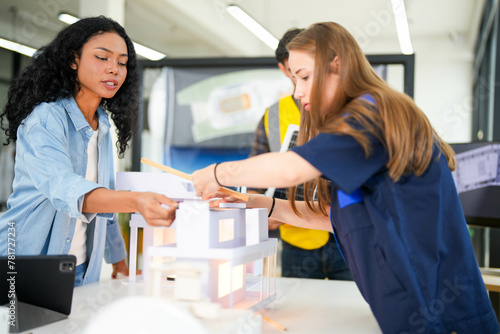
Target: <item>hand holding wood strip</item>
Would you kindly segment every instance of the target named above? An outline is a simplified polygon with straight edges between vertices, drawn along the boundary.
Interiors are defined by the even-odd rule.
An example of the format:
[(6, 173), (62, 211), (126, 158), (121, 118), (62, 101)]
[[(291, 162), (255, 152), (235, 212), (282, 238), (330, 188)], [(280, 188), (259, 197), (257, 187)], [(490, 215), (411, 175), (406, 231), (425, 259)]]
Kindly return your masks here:
[[(153, 161), (146, 158), (142, 158), (141, 161), (143, 163), (161, 170), (180, 177), (190, 181), (192, 181), (192, 176), (183, 172), (179, 171), (175, 169), (161, 164)], [(249, 196), (227, 188), (223, 187), (219, 190), (221, 192), (247, 202), (249, 201)]]

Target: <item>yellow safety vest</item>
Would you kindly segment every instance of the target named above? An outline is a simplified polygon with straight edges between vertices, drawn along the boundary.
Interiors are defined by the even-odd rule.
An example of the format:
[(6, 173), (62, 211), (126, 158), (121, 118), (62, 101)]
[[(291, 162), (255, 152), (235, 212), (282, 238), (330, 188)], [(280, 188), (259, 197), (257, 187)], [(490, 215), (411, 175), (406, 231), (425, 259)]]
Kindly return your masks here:
[[(300, 125), (300, 111), (291, 95), (279, 100), (278, 105), (274, 105), (267, 109), (264, 118), (264, 123), (267, 137), (270, 143), (270, 147), (271, 151), (280, 151), (272, 143), (274, 137), (280, 139), (279, 144), (282, 144), (289, 125), (291, 124)], [(286, 224), (279, 226), (281, 238), (285, 241), (292, 245), (300, 248), (309, 250), (319, 248), (325, 245), (328, 241), (330, 232), (322, 230), (316, 230), (298, 227)], [(278, 123), (273, 120), (278, 120), (279, 124), (279, 128), (275, 126), (268, 126)]]

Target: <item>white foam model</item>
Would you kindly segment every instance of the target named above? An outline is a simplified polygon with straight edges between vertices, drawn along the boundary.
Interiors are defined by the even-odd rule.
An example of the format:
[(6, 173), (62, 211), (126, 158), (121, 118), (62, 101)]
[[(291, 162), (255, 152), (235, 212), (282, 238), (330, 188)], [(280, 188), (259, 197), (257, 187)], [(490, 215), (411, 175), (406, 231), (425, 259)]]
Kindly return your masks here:
[[(166, 173), (118, 172), (116, 178), (116, 190), (154, 191), (165, 195), (179, 202), (175, 220), (171, 227), (155, 227), (148, 225), (139, 213), (131, 214), (130, 259), (129, 265), (130, 271), (129, 282), (136, 283), (137, 247), (138, 229), (142, 228), (143, 236), (142, 279), (149, 282), (152, 289), (166, 281), (163, 277), (175, 275), (175, 296), (177, 300), (192, 301), (201, 301), (208, 300), (227, 308), (251, 308), (258, 309), (275, 298), (275, 280), (276, 264), (277, 239), (268, 239), (267, 209), (247, 209), (244, 203), (224, 203), (219, 207), (213, 208), (194, 194), (192, 183), (174, 175)], [(253, 267), (253, 277), (247, 277), (248, 267)], [(264, 261), (267, 260), (267, 277), (264, 273)]]

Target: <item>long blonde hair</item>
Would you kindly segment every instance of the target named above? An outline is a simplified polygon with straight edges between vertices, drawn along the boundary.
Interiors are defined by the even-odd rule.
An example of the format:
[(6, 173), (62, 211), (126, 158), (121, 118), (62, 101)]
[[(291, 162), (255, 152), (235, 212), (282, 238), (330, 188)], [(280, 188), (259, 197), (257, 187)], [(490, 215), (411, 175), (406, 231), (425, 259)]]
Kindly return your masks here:
[[(302, 144), (313, 138), (322, 132), (352, 136), (362, 147), (368, 159), (372, 152), (370, 136), (375, 136), (384, 146), (388, 155), (387, 169), (392, 181), (397, 182), (403, 174), (413, 173), (418, 176), (422, 175), (428, 167), (432, 158), (434, 142), (446, 158), (450, 169), (455, 170), (454, 150), (438, 136), (425, 115), (409, 96), (393, 89), (382, 79), (375, 72), (353, 37), (345, 28), (334, 22), (326, 22), (314, 24), (294, 38), (287, 46), (289, 51), (303, 51), (314, 57), (314, 80), (310, 95), (310, 112), (303, 110), (301, 120), (298, 144)], [(326, 179), (319, 178), (304, 184), (304, 196), (308, 209), (328, 216), (327, 207), (331, 200)], [(323, 88), (328, 76), (335, 68), (331, 65), (336, 56), (340, 62), (339, 83), (333, 101), (326, 113), (319, 112), (323, 105)], [(295, 204), (296, 186), (289, 189), (289, 200), (296, 214), (299, 214)], [(356, 99), (366, 93), (375, 100), (376, 108), (367, 99)], [(320, 207), (313, 206), (313, 194), (316, 190)], [(351, 124), (359, 125), (354, 128)]]

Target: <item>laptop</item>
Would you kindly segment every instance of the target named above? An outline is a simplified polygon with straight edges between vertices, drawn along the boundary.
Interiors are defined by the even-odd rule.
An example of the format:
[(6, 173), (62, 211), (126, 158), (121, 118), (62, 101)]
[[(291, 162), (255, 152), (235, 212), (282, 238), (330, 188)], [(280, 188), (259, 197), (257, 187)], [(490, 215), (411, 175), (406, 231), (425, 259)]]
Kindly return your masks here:
[(16, 258), (0, 257), (0, 304), (12, 310), (15, 304), (15, 322), (10, 327), (10, 332), (14, 333), (23, 331), (67, 318), (71, 311), (75, 274), (76, 258), (72, 255), (40, 255), (38, 256), (14, 256)]

